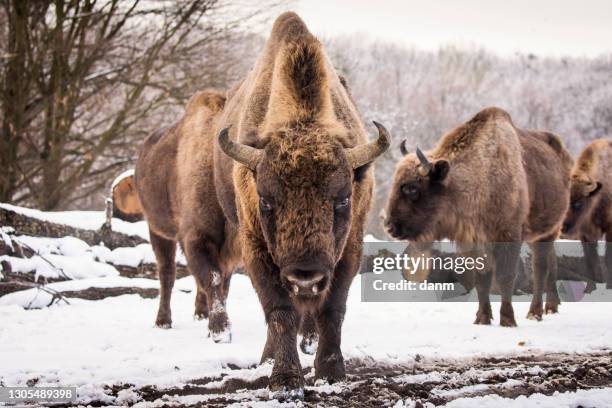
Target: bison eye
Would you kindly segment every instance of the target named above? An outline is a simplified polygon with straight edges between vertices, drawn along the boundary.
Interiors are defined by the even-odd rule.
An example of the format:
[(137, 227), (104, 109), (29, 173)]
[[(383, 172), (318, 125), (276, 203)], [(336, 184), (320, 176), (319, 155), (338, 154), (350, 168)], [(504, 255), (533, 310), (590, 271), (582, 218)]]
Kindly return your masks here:
[(584, 204), (583, 203), (582, 201), (576, 201), (571, 204), (571, 208), (576, 211), (578, 211), (582, 209)]
[(338, 211), (339, 210), (341, 210), (349, 206), (350, 202), (350, 197), (346, 197), (338, 201), (334, 204), (334, 209)]
[(418, 187), (412, 184), (405, 184), (401, 186), (401, 190), (404, 195), (408, 198), (413, 201), (416, 201), (419, 197), (420, 193)]
[(260, 204), (260, 208), (262, 212), (268, 212), (272, 211), (273, 208), (271, 204), (267, 200), (262, 197), (260, 197), (259, 204)]

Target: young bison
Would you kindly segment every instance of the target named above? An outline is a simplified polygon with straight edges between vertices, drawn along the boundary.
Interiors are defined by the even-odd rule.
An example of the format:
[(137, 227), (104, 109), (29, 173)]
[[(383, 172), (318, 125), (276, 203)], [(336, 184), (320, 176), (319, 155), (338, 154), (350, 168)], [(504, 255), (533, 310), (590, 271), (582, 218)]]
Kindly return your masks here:
[(597, 252), (597, 241), (604, 235), (607, 242), (606, 246), (605, 261), (607, 272), (607, 288), (612, 288), (612, 139), (599, 139), (594, 141), (585, 148), (578, 158), (572, 170), (570, 192), (570, 206), (563, 225), (563, 233), (569, 237), (579, 237), (583, 245), (588, 277), (591, 284), (589, 289), (594, 289), (592, 281), (600, 281), (604, 278)]
[[(534, 295), (527, 318), (542, 319), (542, 294), (545, 278), (547, 283), (546, 312), (556, 313), (559, 301), (555, 283), (556, 269), (553, 241), (557, 238), (569, 200), (569, 178), (571, 159), (558, 137), (549, 133), (518, 129), (514, 126), (508, 113), (498, 108), (488, 108), (481, 111), (469, 121), (443, 136), (437, 146), (426, 154), (417, 149), (416, 154), (407, 154), (403, 145), (404, 158), (397, 166), (387, 207), (385, 225), (389, 233), (397, 239), (424, 242), (447, 238), (457, 242), (460, 246), (487, 250), (493, 257), (494, 268), (502, 299), (500, 325), (505, 326), (516, 326), (511, 301), (521, 244), (524, 240), (530, 243), (534, 254)], [(485, 273), (476, 273), (476, 285), (479, 301), (475, 324), (490, 324), (492, 316), (489, 294), (492, 281), (492, 271), (488, 267)]]

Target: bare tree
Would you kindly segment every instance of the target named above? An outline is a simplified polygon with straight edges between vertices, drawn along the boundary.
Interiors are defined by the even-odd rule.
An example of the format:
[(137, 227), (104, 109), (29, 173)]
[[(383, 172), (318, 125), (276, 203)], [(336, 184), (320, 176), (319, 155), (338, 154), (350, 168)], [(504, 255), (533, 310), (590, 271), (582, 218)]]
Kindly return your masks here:
[(60, 208), (89, 196), (107, 185), (109, 176), (133, 160), (135, 142), (155, 127), (170, 123), (172, 115), (199, 86), (225, 86), (232, 70), (224, 67), (228, 59), (221, 46), (229, 36), (244, 37), (238, 29), (247, 21), (251, 25), (270, 15), (278, 3), (266, 0), (250, 7), (237, 2), (214, 0), (133, 0), (3, 0), (0, 18), (7, 22), (5, 31), (0, 35), (2, 52), (1, 83), (2, 123), (0, 141), (0, 200), (33, 204), (42, 209)]

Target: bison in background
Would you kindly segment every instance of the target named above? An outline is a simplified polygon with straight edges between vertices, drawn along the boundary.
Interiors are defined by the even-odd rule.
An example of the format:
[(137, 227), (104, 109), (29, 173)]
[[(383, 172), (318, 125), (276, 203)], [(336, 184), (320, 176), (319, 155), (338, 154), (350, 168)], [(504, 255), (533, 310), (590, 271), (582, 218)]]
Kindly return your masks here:
[(375, 123), (379, 134), (377, 140), (369, 142), (358, 112), (344, 83), (331, 65), (321, 45), (295, 13), (285, 13), (278, 17), (262, 54), (246, 78), (226, 97), (209, 91), (194, 97), (181, 121), (169, 129), (151, 135), (143, 147), (136, 171), (137, 184), (145, 214), (150, 226), (152, 244), (156, 254), (162, 290), (157, 325), (170, 326), (170, 294), (174, 280), (174, 253), (176, 242), (180, 242), (185, 252), (190, 270), (198, 284), (196, 314), (209, 317), (209, 328), (214, 339), (223, 339), (222, 334), (230, 327), (224, 307), (230, 273), (240, 254), (263, 307), (269, 333), (260, 361), (275, 360), (269, 387), (298, 397), (303, 395), (303, 378), (296, 343), (301, 317), (308, 315), (320, 338), (315, 360), (316, 378), (339, 379), (345, 376), (343, 357), (340, 348), (342, 326), (349, 287), (359, 267), (363, 242), (363, 229), (370, 206), (374, 179), (370, 164), (389, 147), (389, 137), (383, 126)]
[[(493, 257), (494, 269), (502, 300), (500, 325), (515, 327), (516, 323), (511, 302), (521, 244), (524, 240), (531, 243), (534, 262), (533, 298), (527, 318), (541, 320), (543, 312), (542, 293), (546, 282), (546, 312), (557, 313), (559, 299), (556, 288), (556, 260), (553, 243), (558, 236), (569, 199), (569, 177), (572, 161), (558, 137), (549, 133), (517, 129), (507, 112), (497, 108), (487, 108), (444, 136), (433, 150), (424, 153), (417, 148), (416, 154), (407, 152), (403, 143), (401, 148), (405, 156), (397, 166), (387, 207), (385, 225), (390, 235), (398, 239), (425, 242), (447, 238), (467, 248), (487, 251)], [(489, 295), (492, 281), (492, 272), (489, 267), (485, 273), (476, 273), (476, 286), (479, 302), (475, 324), (490, 324), (492, 317)]]
[(213, 164), (213, 152), (216, 135), (213, 126), (225, 103), (225, 95), (215, 91), (205, 91), (197, 94), (189, 101), (184, 116), (173, 126), (153, 133), (144, 142), (137, 163), (135, 175), (140, 199), (149, 228), (151, 242), (156, 258), (160, 283), (160, 303), (156, 321), (157, 326), (167, 328), (171, 326), (170, 298), (175, 279), (175, 261), (176, 245), (179, 241), (185, 255), (190, 273), (194, 276), (197, 286), (195, 306), (195, 318), (208, 318), (209, 333), (215, 342), (231, 342), (230, 324), (225, 307), (232, 270), (239, 264), (240, 256), (236, 226), (227, 221), (216, 197)]
[[(563, 226), (563, 234), (572, 238), (579, 238), (582, 242), (590, 286), (589, 290), (594, 289), (593, 281), (607, 280), (607, 288), (612, 289), (612, 139), (598, 139), (589, 144), (579, 156), (572, 170), (571, 176), (570, 197), (570, 205)], [(604, 278), (597, 250), (597, 241), (605, 234), (606, 243), (605, 262), (608, 276)]]
[(113, 182), (111, 188), (112, 212), (112, 216), (128, 222), (132, 222), (141, 221), (143, 218), (143, 212), (135, 182), (134, 174), (134, 170), (130, 169), (117, 176)]

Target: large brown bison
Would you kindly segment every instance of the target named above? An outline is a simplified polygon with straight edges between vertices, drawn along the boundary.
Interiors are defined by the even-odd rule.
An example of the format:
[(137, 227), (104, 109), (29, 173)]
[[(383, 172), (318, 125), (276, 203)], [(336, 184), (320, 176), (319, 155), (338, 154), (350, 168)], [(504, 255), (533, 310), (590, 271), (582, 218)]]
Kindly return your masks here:
[(597, 241), (604, 235), (607, 242), (605, 257), (605, 262), (607, 270), (607, 288), (612, 288), (612, 139), (598, 139), (589, 144), (581, 153), (572, 169), (570, 191), (570, 206), (563, 225), (563, 233), (569, 237), (577, 237), (582, 241), (588, 276), (591, 282), (600, 280), (604, 278), (597, 252)]
[[(502, 298), (500, 325), (505, 326), (516, 326), (511, 302), (521, 243), (525, 241), (531, 242), (534, 255), (534, 295), (528, 317), (540, 320), (543, 312), (542, 293), (546, 276), (547, 295), (546, 312), (556, 312), (559, 302), (555, 284), (556, 266), (553, 244), (559, 233), (569, 198), (569, 178), (571, 159), (558, 137), (549, 133), (519, 129), (514, 126), (508, 113), (498, 108), (487, 108), (443, 137), (434, 149), (426, 153), (418, 151), (406, 155), (397, 166), (387, 207), (385, 225), (390, 234), (397, 239), (424, 242), (447, 238), (472, 248), (481, 245), (493, 255), (494, 270)], [(492, 273), (489, 267), (485, 273), (476, 273), (476, 286), (480, 302), (475, 324), (490, 324), (492, 317), (489, 295), (492, 279)]]
[(158, 259), (162, 288), (159, 322), (169, 323), (169, 293), (173, 276), (171, 263), (175, 241), (181, 241), (191, 270), (196, 276), (209, 305), (211, 332), (220, 329), (212, 323), (213, 315), (223, 314), (223, 322), (228, 321), (223, 306), (224, 286), (213, 277), (218, 270), (223, 277), (230, 270), (231, 246), (238, 230), (243, 262), (261, 302), (268, 327), (268, 336), (261, 360), (274, 359), (274, 365), (270, 380), (270, 389), (302, 392), (303, 382), (296, 341), (301, 316), (308, 312), (313, 318), (320, 338), (315, 361), (315, 377), (333, 380), (344, 377), (344, 364), (340, 348), (341, 330), (349, 287), (358, 269), (362, 250), (363, 230), (370, 204), (374, 178), (369, 164), (385, 151), (389, 144), (387, 131), (377, 123), (379, 138), (369, 143), (358, 112), (344, 84), (331, 65), (321, 45), (295, 13), (285, 13), (276, 20), (264, 51), (246, 78), (229, 94), (226, 102), (219, 95), (203, 94), (190, 103), (185, 118), (171, 130), (151, 136), (144, 147), (136, 173), (142, 203), (151, 226), (151, 237)]

